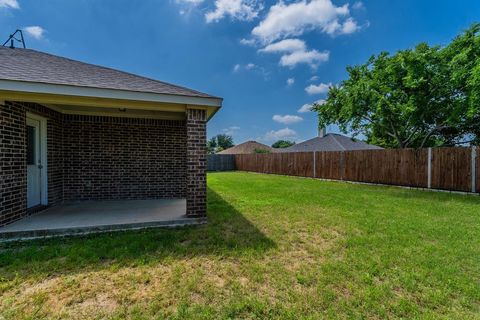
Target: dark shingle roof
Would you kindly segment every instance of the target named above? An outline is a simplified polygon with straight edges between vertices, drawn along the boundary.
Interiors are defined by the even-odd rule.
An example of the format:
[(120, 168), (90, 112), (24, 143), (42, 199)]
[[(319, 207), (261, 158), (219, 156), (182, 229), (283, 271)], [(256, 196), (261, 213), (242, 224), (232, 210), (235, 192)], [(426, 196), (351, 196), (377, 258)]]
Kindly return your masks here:
[(9, 80), (55, 84), (84, 87), (132, 91), (137, 92), (163, 94), (208, 98), (216, 98), (216, 97), (186, 88), (113, 69), (81, 62), (45, 53), (29, 49), (11, 48), (0, 46), (0, 80)]
[(250, 154), (255, 153), (255, 150), (264, 150), (270, 152), (274, 152), (274, 149), (271, 147), (260, 143), (255, 141), (248, 141), (243, 143), (222, 151), (217, 153), (220, 154)]
[(357, 140), (353, 140), (352, 138), (338, 134), (329, 133), (323, 137), (317, 137), (292, 146), (282, 150), (285, 152), (299, 152), (322, 151), (345, 151), (356, 150), (379, 149), (383, 149), (377, 146), (368, 144), (363, 141)]

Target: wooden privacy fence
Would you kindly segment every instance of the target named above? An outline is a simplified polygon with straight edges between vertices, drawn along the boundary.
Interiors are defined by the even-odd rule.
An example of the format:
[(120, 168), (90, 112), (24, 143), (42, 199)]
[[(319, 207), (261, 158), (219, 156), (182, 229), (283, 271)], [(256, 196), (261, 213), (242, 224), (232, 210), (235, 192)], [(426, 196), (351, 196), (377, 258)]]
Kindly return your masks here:
[(207, 171), (228, 171), (235, 170), (235, 156), (233, 155), (229, 155), (213, 154), (207, 156)]
[(237, 170), (264, 173), (350, 181), (447, 190), (469, 192), (480, 192), (480, 158), (477, 154), (480, 149), (475, 147), (471, 148), (455, 147), (457, 148), (397, 149), (319, 152), (278, 153), (264, 154), (249, 154), (235, 155), (235, 165)]

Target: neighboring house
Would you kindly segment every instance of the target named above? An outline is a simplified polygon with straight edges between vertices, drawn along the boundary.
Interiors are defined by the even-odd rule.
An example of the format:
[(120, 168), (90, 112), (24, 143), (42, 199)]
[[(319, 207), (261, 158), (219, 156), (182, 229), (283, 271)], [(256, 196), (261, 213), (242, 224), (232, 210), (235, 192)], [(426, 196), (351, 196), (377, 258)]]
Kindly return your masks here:
[(259, 151), (268, 152), (274, 152), (274, 149), (272, 147), (259, 143), (255, 141), (248, 141), (243, 143), (222, 151), (217, 153), (218, 154), (249, 154), (258, 153)]
[(222, 99), (182, 87), (124, 72), (72, 60), (34, 50), (0, 47), (0, 226), (19, 219), (46, 206), (55, 206), (67, 201), (96, 200), (186, 198), (186, 216), (191, 217), (202, 217), (206, 215), (206, 123), (222, 105)]
[(325, 135), (321, 135), (312, 139), (299, 143), (287, 148), (283, 149), (277, 152), (301, 152), (324, 151), (341, 151), (360, 150), (383, 149), (377, 146), (368, 144), (363, 141), (359, 140), (355, 140), (349, 137), (343, 135), (332, 133), (330, 133)]

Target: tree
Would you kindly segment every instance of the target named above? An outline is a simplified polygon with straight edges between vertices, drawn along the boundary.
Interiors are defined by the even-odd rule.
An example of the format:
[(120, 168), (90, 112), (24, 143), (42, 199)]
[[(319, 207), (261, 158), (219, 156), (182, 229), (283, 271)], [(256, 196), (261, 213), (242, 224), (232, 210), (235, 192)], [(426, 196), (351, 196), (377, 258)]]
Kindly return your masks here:
[(216, 153), (217, 143), (217, 141), (215, 137), (212, 137), (207, 143), (207, 152), (208, 154), (212, 154)]
[(479, 120), (480, 80), (480, 25), (474, 25), (446, 47), (431, 47), (423, 42), (413, 49), (399, 51), (394, 56), (384, 52), (376, 56), (372, 56), (365, 64), (346, 68), (350, 78), (335, 87), (331, 87), (324, 105), (315, 104), (314, 108), (319, 114), (319, 127), (337, 123), (343, 132), (353, 131), (354, 135), (359, 134), (365, 135), (369, 143), (387, 147), (405, 148), (463, 144), (478, 141), (480, 124)]
[(217, 140), (217, 143), (218, 147), (222, 147), (224, 150), (230, 148), (234, 146), (233, 139), (233, 137), (229, 135), (224, 134), (220, 134), (216, 136)]
[[(480, 145), (480, 25), (478, 22), (461, 35), (454, 39), (452, 43), (444, 49), (444, 58), (447, 62), (451, 72), (450, 81), (456, 90), (455, 94), (459, 104), (463, 105), (467, 108), (464, 118), (464, 124), (456, 130), (461, 130), (467, 134), (471, 140), (471, 144)], [(455, 137), (449, 137), (451, 140)]]
[(224, 134), (218, 134), (210, 139), (207, 143), (207, 151), (210, 155), (211, 154), (217, 153), (223, 150), (233, 147), (234, 145), (232, 136), (231, 136)]
[(255, 148), (254, 151), (255, 154), (266, 154), (270, 153), (270, 151), (265, 149)]
[(272, 144), (273, 149), (274, 148), (286, 148), (291, 146), (295, 144), (295, 142), (286, 140), (279, 140)]

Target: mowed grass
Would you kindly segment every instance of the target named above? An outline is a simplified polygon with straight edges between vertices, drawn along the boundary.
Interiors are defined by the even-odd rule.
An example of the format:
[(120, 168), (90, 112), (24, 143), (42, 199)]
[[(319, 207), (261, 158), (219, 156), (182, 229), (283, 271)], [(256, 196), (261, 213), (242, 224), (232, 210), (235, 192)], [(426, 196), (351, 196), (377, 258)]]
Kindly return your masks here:
[(480, 318), (480, 197), (401, 189), (393, 187), (368, 186), (290, 177), (231, 172), (209, 174), (208, 225), (181, 229), (128, 232), (0, 245), (0, 314), (6, 319), (41, 319), (45, 318), (146, 319), (279, 318), (283, 319), (418, 318), (433, 319), (444, 318), (459, 319)]

